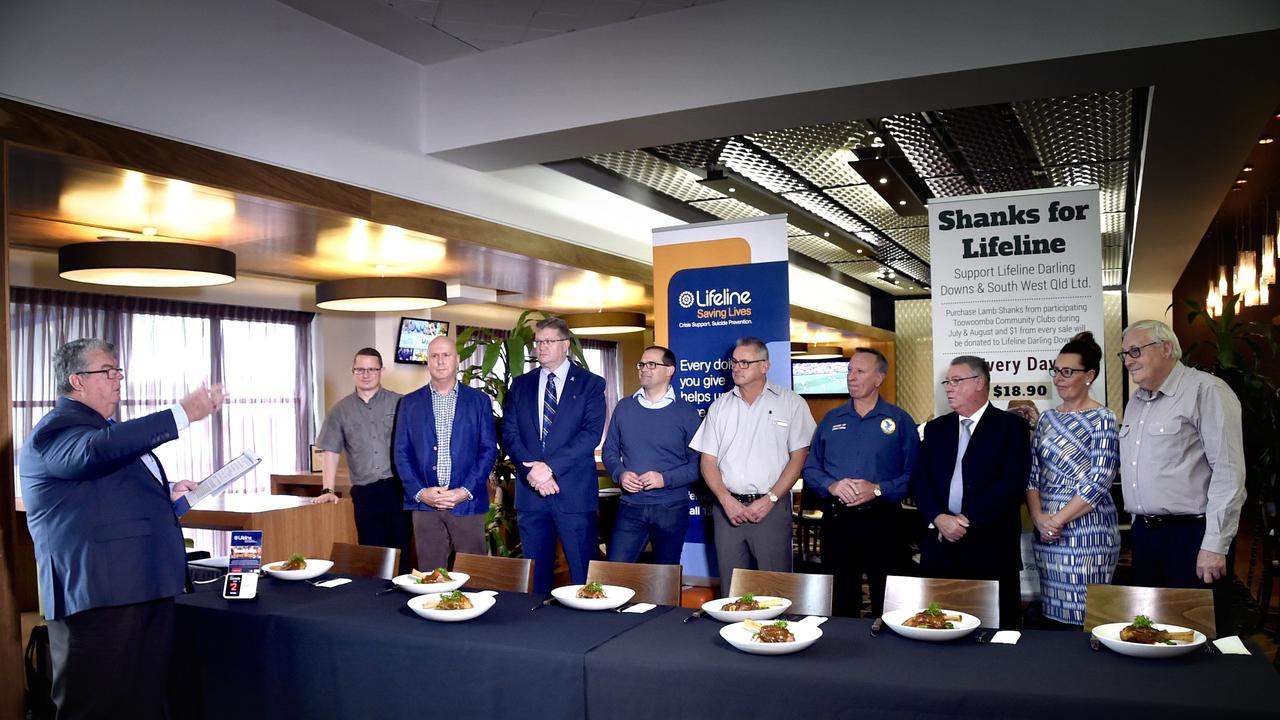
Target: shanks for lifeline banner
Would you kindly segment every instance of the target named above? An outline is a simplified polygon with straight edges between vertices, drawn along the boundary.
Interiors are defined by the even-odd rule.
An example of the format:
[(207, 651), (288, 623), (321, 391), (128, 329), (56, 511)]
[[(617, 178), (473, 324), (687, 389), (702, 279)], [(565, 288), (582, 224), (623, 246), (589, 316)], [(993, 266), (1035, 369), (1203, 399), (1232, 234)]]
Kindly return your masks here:
[[(945, 375), (952, 357), (975, 354), (987, 360), (991, 375), (991, 402), (1003, 408), (1012, 401), (1031, 400), (1041, 410), (1059, 403), (1048, 371), (1062, 346), (1077, 332), (1089, 329), (1100, 346), (1104, 342), (1101, 258), (1101, 210), (1097, 185), (932, 200), (928, 206), (932, 281), (932, 318), (936, 413), (949, 413), (944, 390), (937, 384)], [(1105, 403), (1105, 378), (1099, 377), (1090, 388), (1095, 399)]]
[[(768, 345), (770, 358), (768, 381), (791, 388), (786, 216), (780, 215), (742, 221), (720, 221), (653, 230), (655, 343), (672, 348), (678, 360), (673, 382), (678, 396), (695, 405), (703, 415), (714, 399), (732, 387), (729, 362), (736, 339), (746, 336), (758, 337)], [(682, 557), (685, 576), (714, 576), (716, 572), (710, 532), (710, 507), (691, 494), (690, 512), (693, 516)]]

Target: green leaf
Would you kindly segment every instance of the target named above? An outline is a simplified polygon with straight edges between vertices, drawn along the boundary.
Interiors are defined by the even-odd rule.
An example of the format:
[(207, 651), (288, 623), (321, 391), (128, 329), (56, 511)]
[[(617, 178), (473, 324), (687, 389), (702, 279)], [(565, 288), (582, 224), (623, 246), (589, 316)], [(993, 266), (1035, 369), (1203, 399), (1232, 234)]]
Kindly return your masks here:
[(1149, 628), (1153, 627), (1153, 622), (1148, 616), (1139, 614), (1141, 615), (1136, 615), (1132, 624), (1136, 628)]

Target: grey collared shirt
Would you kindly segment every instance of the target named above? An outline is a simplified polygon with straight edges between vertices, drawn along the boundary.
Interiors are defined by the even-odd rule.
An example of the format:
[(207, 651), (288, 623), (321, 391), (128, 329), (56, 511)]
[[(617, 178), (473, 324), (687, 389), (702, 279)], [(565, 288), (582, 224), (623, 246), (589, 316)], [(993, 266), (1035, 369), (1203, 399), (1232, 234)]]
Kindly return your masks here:
[(805, 400), (795, 393), (772, 383), (768, 383), (753, 403), (749, 404), (742, 398), (739, 388), (735, 387), (715, 400), (688, 447), (716, 457), (726, 487), (730, 492), (740, 494), (767, 494), (779, 478), (793, 451), (809, 447), (816, 426)]
[(1206, 515), (1206, 529), (1200, 548), (1225, 555), (1237, 531), (1245, 493), (1240, 401), (1222, 379), (1178, 363), (1160, 388), (1153, 393), (1139, 387), (1127, 405), (1119, 434), (1122, 491), (1126, 511), (1139, 515)]
[(366, 485), (392, 476), (391, 443), (396, 411), (401, 395), (380, 387), (367, 403), (354, 392), (338, 401), (331, 409), (322, 427), (316, 444), (323, 450), (337, 453), (346, 452), (349, 475), (352, 485)]

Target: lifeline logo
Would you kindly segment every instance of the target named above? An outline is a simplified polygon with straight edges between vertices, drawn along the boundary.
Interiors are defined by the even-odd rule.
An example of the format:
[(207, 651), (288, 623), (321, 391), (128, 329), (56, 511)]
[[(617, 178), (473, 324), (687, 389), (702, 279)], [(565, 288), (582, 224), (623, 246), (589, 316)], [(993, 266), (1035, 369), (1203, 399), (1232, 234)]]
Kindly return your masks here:
[(687, 309), (696, 305), (698, 309), (696, 315), (700, 319), (743, 317), (752, 315), (751, 308), (741, 306), (750, 304), (752, 300), (752, 291), (735, 291), (725, 288), (721, 290), (712, 290), (684, 291), (679, 294), (677, 301), (681, 307)]

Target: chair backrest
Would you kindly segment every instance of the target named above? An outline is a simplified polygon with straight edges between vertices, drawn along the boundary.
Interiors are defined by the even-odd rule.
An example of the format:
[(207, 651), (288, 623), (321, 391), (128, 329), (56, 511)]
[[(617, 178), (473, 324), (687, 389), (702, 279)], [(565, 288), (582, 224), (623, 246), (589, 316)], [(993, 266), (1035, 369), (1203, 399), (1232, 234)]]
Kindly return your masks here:
[(731, 580), (729, 596), (738, 596), (747, 593), (785, 597), (793, 602), (788, 612), (797, 614), (831, 616), (832, 610), (833, 576), (825, 574), (791, 573), (734, 568)]
[(1107, 585), (1087, 585), (1084, 631), (1090, 632), (1098, 625), (1115, 622), (1131, 622), (1137, 614), (1147, 615), (1158, 625), (1165, 623), (1198, 630), (1211, 639), (1217, 637), (1212, 590), (1192, 588), (1159, 588)]
[(1000, 627), (998, 580), (940, 579), (891, 575), (887, 577), (883, 610), (887, 612), (895, 610), (910, 610), (914, 613), (926, 608), (931, 602), (938, 602), (943, 608), (967, 613), (978, 617), (984, 627)]
[(533, 574), (533, 560), (526, 558), (510, 558), (462, 553), (456, 553), (452, 570), (468, 574), (470, 578), (466, 584), (467, 588), (519, 592), (532, 592)]
[(396, 576), (400, 553), (400, 549), (333, 542), (329, 558), (335, 563), (330, 572), (390, 579)]
[(675, 565), (613, 562), (593, 560), (588, 565), (587, 580), (631, 588), (635, 591), (634, 602), (644, 602), (664, 605), (679, 606), (681, 598), (682, 566)]

